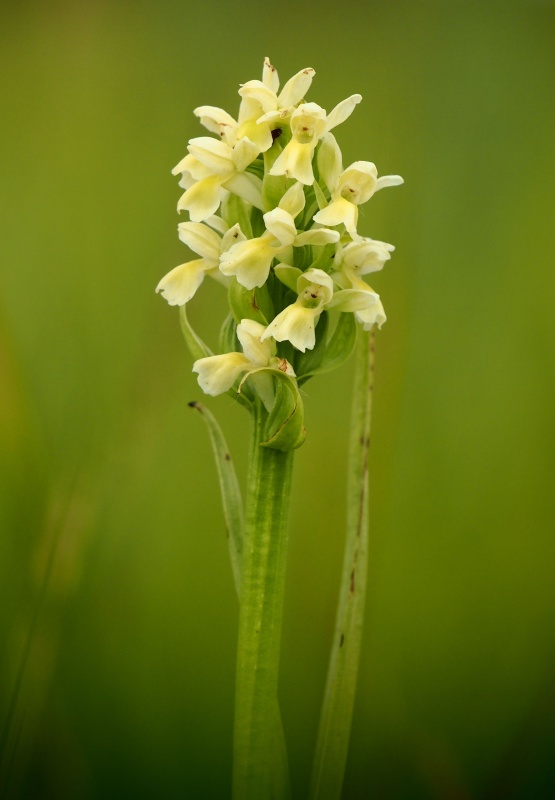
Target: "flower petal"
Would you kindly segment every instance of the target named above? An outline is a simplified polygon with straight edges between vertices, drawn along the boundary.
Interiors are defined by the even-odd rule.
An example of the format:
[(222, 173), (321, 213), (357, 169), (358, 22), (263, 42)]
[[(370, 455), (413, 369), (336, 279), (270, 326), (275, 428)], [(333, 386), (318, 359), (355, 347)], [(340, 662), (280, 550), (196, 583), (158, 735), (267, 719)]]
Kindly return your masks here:
[(231, 247), (239, 242), (245, 241), (247, 237), (243, 233), (238, 222), (229, 229), (224, 235), (221, 240), (220, 249), (220, 254), (230, 249)]
[(279, 202), (279, 207), (290, 214), (294, 218), (304, 209), (306, 200), (303, 189), (303, 185), (297, 182), (287, 190)]
[(258, 80), (251, 80), (240, 87), (239, 92), (240, 95), (255, 101), (261, 106), (263, 113), (276, 110), (278, 105), (276, 95), (271, 89), (262, 82)]
[(339, 311), (348, 312), (357, 311), (361, 311), (369, 308), (379, 301), (379, 296), (365, 284), (365, 289), (357, 289), (351, 288), (343, 289), (335, 293), (328, 305), (329, 308), (334, 308)]
[(326, 120), (326, 130), (329, 131), (346, 120), (352, 113), (356, 105), (361, 102), (362, 98), (361, 94), (355, 94), (342, 101), (331, 111)]
[(198, 382), (201, 388), (206, 394), (214, 396), (224, 393), (230, 389), (240, 374), (249, 369), (250, 363), (243, 353), (228, 353), (220, 355), (206, 357), (195, 361), (192, 368), (193, 372), (198, 373)]
[(240, 172), (244, 171), (249, 164), (257, 157), (260, 151), (258, 145), (246, 137), (243, 137), (232, 150), (232, 159), (236, 170)]
[(296, 302), (283, 310), (266, 329), (261, 338), (265, 339), (271, 336), (278, 341), (290, 341), (293, 346), (304, 353), (306, 349), (313, 349), (315, 344), (315, 325), (320, 312), (318, 309), (306, 308)]
[(352, 203), (341, 197), (319, 211), (314, 215), (313, 220), (321, 225), (332, 226), (344, 224), (349, 232), (356, 229), (356, 223), (358, 216), (358, 208)]
[(378, 178), (375, 191), (377, 191), (383, 188), (401, 185), (405, 182), (401, 176), (393, 175), (390, 176), (385, 176)]
[(305, 68), (289, 79), (278, 96), (278, 103), (280, 108), (288, 108), (296, 105), (304, 98), (310, 87), (315, 74), (315, 70), (311, 68)]
[(203, 281), (205, 275), (205, 271), (208, 266), (204, 259), (198, 259), (181, 265), (175, 268), (163, 277), (156, 288), (156, 292), (160, 292), (169, 305), (184, 305), (192, 298)]
[(220, 182), (221, 178), (217, 175), (213, 175), (195, 183), (184, 193), (178, 202), (177, 211), (188, 210), (192, 221), (197, 222), (201, 222), (210, 217), (216, 212), (219, 207), (221, 198), (220, 191)]
[(311, 185), (314, 181), (314, 176), (312, 166), (312, 156), (314, 151), (315, 143), (301, 143), (292, 138), (276, 160), (269, 173), (271, 175), (284, 175), (289, 178), (292, 178), (306, 185)]
[(207, 105), (195, 108), (193, 113), (198, 117), (202, 125), (212, 132), (228, 141), (233, 138), (233, 134), (237, 127), (237, 122), (225, 111), (220, 108)]
[(333, 194), (338, 185), (340, 175), (343, 170), (341, 151), (333, 134), (327, 133), (322, 139), (318, 153), (317, 160), (319, 171), (329, 190)]
[(227, 143), (208, 137), (197, 137), (190, 140), (188, 147), (189, 153), (210, 169), (213, 173), (224, 175), (232, 171), (234, 167), (232, 156), (233, 150)]
[(333, 231), (326, 228), (313, 228), (313, 229), (300, 233), (295, 239), (294, 246), (315, 245), (324, 245), (338, 242), (340, 238), (340, 235), (338, 231)]
[(263, 69), (263, 84), (276, 94), (279, 87), (279, 78), (277, 69), (272, 65), (268, 57), (265, 57)]
[(244, 354), (254, 367), (263, 367), (267, 365), (275, 350), (271, 342), (261, 341), (261, 337), (265, 330), (265, 326), (251, 319), (243, 319), (237, 326), (237, 336), (241, 344)]
[(380, 329), (387, 318), (382, 304), (380, 299), (377, 302), (367, 309), (363, 311), (357, 311), (355, 314), (356, 318), (362, 323), (365, 330), (370, 330), (376, 323)]
[(299, 295), (305, 289), (314, 284), (323, 288), (323, 303), (326, 304), (330, 301), (333, 295), (333, 282), (331, 277), (325, 272), (318, 268), (311, 268), (300, 275), (297, 284), (297, 290)]
[(268, 277), (275, 250), (267, 244), (267, 239), (261, 238), (256, 238), (238, 243), (222, 254), (220, 258), (220, 270), (225, 275), (235, 275), (239, 283), (248, 289), (263, 286)]
[(297, 232), (293, 217), (282, 208), (278, 207), (263, 215), (264, 222), (266, 226), (267, 231), (273, 235), (278, 241), (280, 245), (285, 246), (292, 245), (297, 234)]
[(214, 231), (206, 225), (196, 222), (183, 222), (178, 224), (178, 235), (180, 240), (196, 253), (211, 262), (212, 266), (216, 266), (219, 260), (221, 240), (220, 236)]
[(248, 202), (260, 210), (264, 210), (264, 204), (262, 198), (262, 181), (253, 174), (241, 172), (243, 173), (236, 172), (226, 179), (224, 184), (225, 188)]

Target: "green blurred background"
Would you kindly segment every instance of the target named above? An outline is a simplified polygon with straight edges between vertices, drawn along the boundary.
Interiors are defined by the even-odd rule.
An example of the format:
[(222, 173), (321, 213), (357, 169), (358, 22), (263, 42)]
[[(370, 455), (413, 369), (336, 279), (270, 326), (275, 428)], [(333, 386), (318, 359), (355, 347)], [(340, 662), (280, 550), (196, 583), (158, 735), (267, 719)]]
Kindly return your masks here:
[[(284, 80), (308, 65), (318, 72), (309, 97), (327, 108), (356, 91), (364, 101), (337, 133), (346, 159), (374, 159), (381, 173), (403, 174), (406, 186), (381, 193), (364, 208), (360, 231), (396, 244), (394, 259), (374, 282), (390, 318), (378, 338), (371, 486), (372, 540), (367, 622), (344, 799), (550, 798), (555, 787), (554, 508), (555, 5), (550, 2), (310, 2), (300, 3), (52, 1), (3, 3), (0, 22), (2, 271), (0, 277), (0, 530), (0, 720), (9, 722), (0, 793), (10, 798), (224, 798), (228, 795), (237, 612), (211, 455), (202, 422), (186, 405), (199, 395), (176, 315), (153, 290), (160, 277), (187, 257), (176, 235), (178, 187), (169, 172), (185, 153), (188, 138), (204, 134), (191, 110), (202, 103), (237, 111), (237, 84), (259, 76), (264, 55), (269, 55)], [(306, 385), (308, 440), (297, 455), (280, 692), (297, 800), (305, 798), (339, 579), (344, 517), (343, 493), (351, 374), (348, 366)], [(210, 402), (228, 436), (241, 476), (245, 468), (246, 415), (225, 397)], [(212, 342), (226, 304), (220, 288), (213, 283), (191, 303), (191, 316)]]

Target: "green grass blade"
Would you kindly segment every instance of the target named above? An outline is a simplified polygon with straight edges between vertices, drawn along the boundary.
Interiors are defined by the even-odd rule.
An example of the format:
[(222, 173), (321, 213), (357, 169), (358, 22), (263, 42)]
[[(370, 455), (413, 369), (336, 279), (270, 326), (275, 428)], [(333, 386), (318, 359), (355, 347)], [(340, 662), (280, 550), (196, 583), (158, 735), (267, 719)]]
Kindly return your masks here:
[(368, 541), (368, 465), (373, 377), (374, 334), (362, 331), (357, 344), (351, 434), (349, 451), (347, 497), (347, 530), (338, 608), (331, 654), (319, 726), (310, 791), (310, 800), (340, 800), (349, 742), (357, 679), (363, 624), (367, 575)]

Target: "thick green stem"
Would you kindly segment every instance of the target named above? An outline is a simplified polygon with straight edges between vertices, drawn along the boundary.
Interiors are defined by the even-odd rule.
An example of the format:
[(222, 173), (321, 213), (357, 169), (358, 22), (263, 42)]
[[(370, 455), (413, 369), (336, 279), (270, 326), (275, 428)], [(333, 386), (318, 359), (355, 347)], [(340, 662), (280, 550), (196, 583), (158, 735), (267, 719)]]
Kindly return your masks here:
[(368, 547), (368, 466), (373, 378), (374, 337), (372, 333), (361, 332), (357, 346), (348, 470), (347, 501), (347, 532), (337, 615), (334, 636), (320, 721), (314, 761), (310, 794), (311, 800), (340, 800), (348, 749), (355, 696), (363, 625), (367, 575)]
[(284, 796), (286, 780), (282, 789), (276, 787), (276, 760), (283, 760), (276, 738), (277, 691), (286, 560), (287, 528), (293, 458), (293, 454), (260, 446), (263, 440), (267, 413), (259, 401), (253, 412), (254, 424), (254, 444), (251, 454), (243, 551), (237, 663), (234, 750), (233, 800), (267, 800)]

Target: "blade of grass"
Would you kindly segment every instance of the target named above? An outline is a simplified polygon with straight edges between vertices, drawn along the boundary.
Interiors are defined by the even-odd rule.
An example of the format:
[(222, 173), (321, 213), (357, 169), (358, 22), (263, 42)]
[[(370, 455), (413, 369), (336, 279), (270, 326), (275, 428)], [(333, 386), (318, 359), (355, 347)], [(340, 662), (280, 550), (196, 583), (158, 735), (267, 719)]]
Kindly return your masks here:
[(347, 496), (347, 532), (336, 622), (316, 745), (310, 793), (311, 800), (340, 800), (348, 750), (355, 696), (362, 636), (367, 576), (368, 542), (368, 463), (373, 382), (374, 338), (372, 333), (361, 331), (357, 342), (348, 471)]

